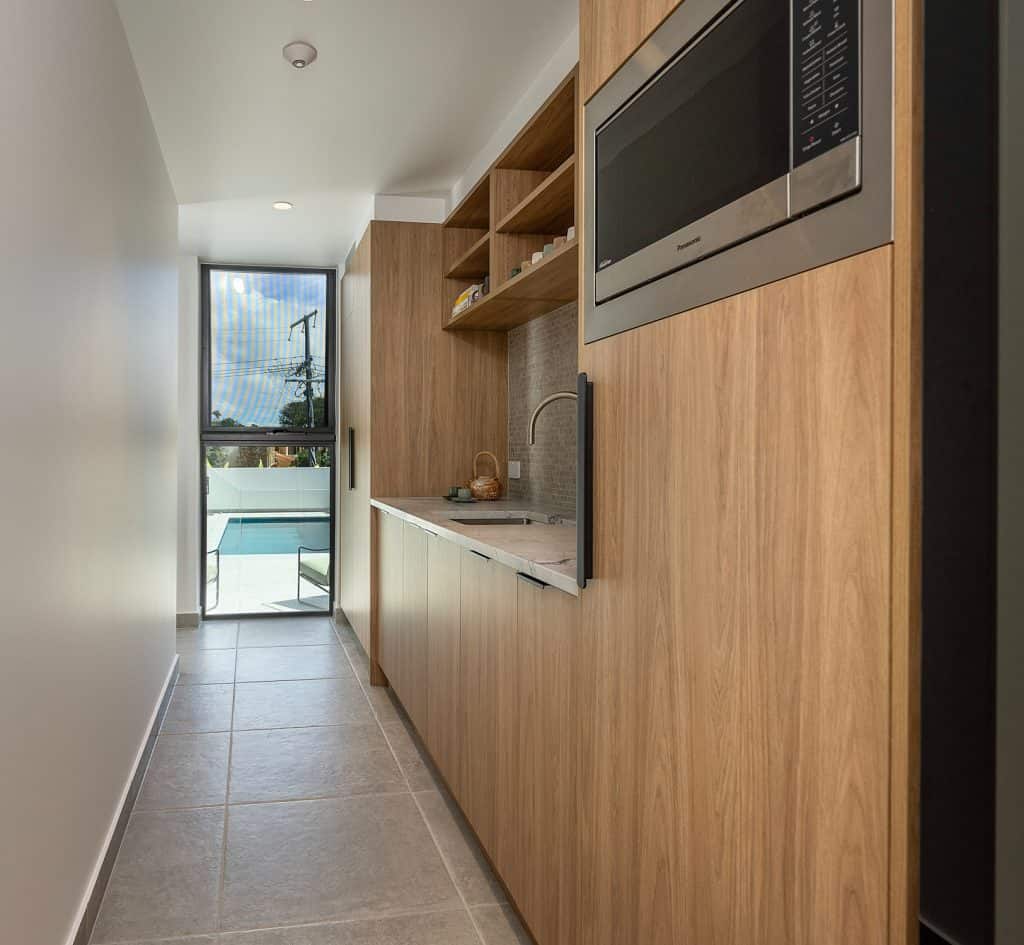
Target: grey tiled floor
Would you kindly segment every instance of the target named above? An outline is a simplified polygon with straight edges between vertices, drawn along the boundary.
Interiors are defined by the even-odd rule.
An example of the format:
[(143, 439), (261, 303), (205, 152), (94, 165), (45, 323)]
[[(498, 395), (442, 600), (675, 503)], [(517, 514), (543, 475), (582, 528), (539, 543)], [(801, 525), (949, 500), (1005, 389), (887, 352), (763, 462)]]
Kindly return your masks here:
[(96, 945), (523, 945), (530, 942), (451, 798), (445, 793), (402, 714), (386, 690), (370, 689), (366, 657), (351, 631), (322, 618), (218, 622), (178, 634), (181, 674), (123, 842), (91, 940)]

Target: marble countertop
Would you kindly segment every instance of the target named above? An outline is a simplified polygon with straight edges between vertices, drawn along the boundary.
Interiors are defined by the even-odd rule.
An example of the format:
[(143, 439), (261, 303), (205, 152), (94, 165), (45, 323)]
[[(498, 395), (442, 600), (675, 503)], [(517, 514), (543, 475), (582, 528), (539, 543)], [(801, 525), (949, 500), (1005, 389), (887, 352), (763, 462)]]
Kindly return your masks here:
[[(444, 538), (538, 579), (574, 596), (579, 596), (576, 581), (576, 523), (540, 505), (507, 499), (463, 504), (450, 502), (442, 498), (371, 498), (371, 505), (435, 533)], [(476, 518), (481, 517), (530, 518), (530, 525), (468, 525), (455, 522), (454, 518)]]

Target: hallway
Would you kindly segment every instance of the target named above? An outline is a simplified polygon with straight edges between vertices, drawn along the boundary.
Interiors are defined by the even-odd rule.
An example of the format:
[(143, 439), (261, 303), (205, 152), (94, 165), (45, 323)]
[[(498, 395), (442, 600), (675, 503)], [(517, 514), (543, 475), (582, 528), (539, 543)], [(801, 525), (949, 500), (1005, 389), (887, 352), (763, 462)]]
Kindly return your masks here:
[(475, 842), (416, 743), (387, 690), (370, 688), (367, 660), (353, 633), (324, 617), (216, 622), (178, 633), (179, 677), (90, 940), (95, 945), (156, 943), (194, 945), (513, 945), (529, 941)]

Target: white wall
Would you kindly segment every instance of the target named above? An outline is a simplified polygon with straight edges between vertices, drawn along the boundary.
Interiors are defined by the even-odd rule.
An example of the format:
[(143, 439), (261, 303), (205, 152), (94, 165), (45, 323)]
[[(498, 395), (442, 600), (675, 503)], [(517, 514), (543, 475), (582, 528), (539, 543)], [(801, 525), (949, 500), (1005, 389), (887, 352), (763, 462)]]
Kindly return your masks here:
[(199, 616), (199, 531), (200, 517), (198, 415), (199, 408), (198, 371), (200, 323), (199, 308), (199, 262), (196, 256), (180, 256), (179, 261), (178, 286), (178, 430), (177, 439), (178, 462), (177, 549), (177, 585), (176, 614)]
[(1024, 374), (1020, 371), (1024, 355), (1024, 268), (1024, 189), (1019, 172), (1024, 163), (1024, 69), (1019, 52), (1024, 42), (1024, 19), (1019, 0), (1001, 0), (1000, 157), (1000, 270), (999, 515), (997, 738), (997, 806), (996, 945), (1018, 945), (1024, 941), (1024, 723), (1024, 474)]
[(0, 63), (0, 287), (0, 404), (0, 438), (5, 452), (0, 468), (0, 646), (0, 942), (22, 945), (60, 945), (68, 941), (174, 658), (176, 365), (176, 206), (120, 20), (110, 0), (9, 0), (3, 5), (4, 53)]

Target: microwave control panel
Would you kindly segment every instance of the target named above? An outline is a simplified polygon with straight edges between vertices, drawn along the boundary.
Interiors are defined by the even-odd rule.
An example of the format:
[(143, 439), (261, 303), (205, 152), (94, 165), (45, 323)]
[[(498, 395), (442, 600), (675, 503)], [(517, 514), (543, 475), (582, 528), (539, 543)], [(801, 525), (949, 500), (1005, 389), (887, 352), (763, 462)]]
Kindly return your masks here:
[(859, 0), (792, 0), (793, 56), (793, 143), (792, 166), (796, 168), (860, 134), (860, 111)]

